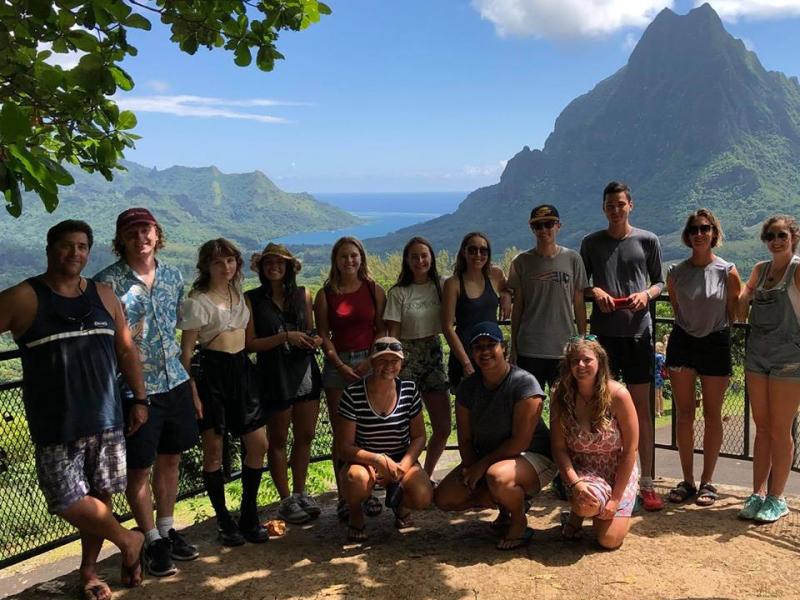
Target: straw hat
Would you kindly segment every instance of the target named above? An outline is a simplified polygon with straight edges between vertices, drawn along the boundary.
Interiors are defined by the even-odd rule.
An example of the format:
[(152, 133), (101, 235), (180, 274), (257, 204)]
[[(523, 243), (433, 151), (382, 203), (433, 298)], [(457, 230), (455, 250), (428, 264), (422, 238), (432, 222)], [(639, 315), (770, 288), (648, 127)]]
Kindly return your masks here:
[(285, 245), (269, 242), (262, 252), (258, 253), (254, 253), (251, 257), (251, 269), (258, 274), (260, 268), (262, 259), (267, 256), (276, 256), (292, 263), (294, 267), (295, 272), (299, 272), (302, 267), (300, 260), (295, 257), (288, 249)]

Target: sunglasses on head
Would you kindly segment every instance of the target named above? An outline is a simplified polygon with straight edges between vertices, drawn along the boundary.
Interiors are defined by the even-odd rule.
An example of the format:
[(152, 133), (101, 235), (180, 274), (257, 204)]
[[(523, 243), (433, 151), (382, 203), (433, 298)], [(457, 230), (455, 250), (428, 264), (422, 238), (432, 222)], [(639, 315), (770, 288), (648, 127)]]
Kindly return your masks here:
[(688, 235), (708, 234), (713, 230), (713, 226), (709, 224), (703, 224), (701, 225), (693, 225), (686, 228)]
[(556, 220), (546, 220), (548, 221), (543, 221), (532, 223), (531, 225), (534, 230), (548, 229), (552, 229), (559, 222)]
[(388, 350), (395, 352), (402, 352), (403, 350), (402, 344), (398, 342), (376, 342), (374, 345), (374, 352), (380, 352)]
[(789, 233), (785, 231), (780, 231), (776, 232), (772, 231), (768, 231), (764, 236), (765, 241), (770, 242), (776, 239), (785, 240), (789, 239)]
[(468, 254), (472, 255), (476, 255), (480, 254), (482, 256), (488, 256), (489, 252), (489, 248), (486, 246), (481, 246), (469, 245), (466, 249)]
[(571, 343), (577, 342), (585, 340), (586, 341), (597, 341), (598, 339), (596, 335), (592, 334), (585, 334), (581, 335), (577, 335), (570, 338), (569, 341)]

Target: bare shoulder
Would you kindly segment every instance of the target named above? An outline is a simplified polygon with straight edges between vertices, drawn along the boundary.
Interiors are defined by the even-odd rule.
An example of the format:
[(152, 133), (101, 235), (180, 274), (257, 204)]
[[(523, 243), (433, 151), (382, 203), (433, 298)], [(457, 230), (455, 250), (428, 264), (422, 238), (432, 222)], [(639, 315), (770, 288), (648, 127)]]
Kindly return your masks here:
[(24, 281), (0, 292), (0, 331), (10, 330), (15, 338), (20, 336), (29, 328), (35, 317), (38, 306), (38, 302), (35, 289), (28, 283)]
[(490, 276), (494, 279), (499, 281), (505, 278), (505, 274), (501, 267), (493, 264), (490, 271)]
[(632, 402), (632, 398), (629, 392), (625, 386), (615, 380), (610, 380), (608, 386), (612, 396), (612, 402), (615, 407), (622, 403)]
[(446, 278), (443, 285), (443, 290), (446, 291), (458, 290), (458, 280), (457, 276), (453, 275)]
[(2, 302), (4, 310), (15, 310), (20, 308), (24, 308), (26, 304), (36, 300), (36, 294), (33, 288), (26, 280), (0, 292), (0, 302)]

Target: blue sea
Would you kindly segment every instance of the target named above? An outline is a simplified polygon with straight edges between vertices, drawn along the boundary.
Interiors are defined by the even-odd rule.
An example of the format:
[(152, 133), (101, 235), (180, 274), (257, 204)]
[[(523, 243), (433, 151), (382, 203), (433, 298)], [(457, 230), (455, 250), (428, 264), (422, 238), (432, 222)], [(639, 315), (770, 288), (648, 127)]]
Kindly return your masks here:
[(458, 205), (466, 196), (468, 192), (422, 192), (412, 193), (389, 192), (385, 193), (313, 193), (317, 200), (331, 204), (365, 220), (364, 224), (337, 230), (306, 232), (284, 236), (276, 241), (288, 244), (330, 244), (343, 235), (351, 235), (361, 239), (381, 236), (399, 229), (435, 218), (441, 215), (455, 211)]

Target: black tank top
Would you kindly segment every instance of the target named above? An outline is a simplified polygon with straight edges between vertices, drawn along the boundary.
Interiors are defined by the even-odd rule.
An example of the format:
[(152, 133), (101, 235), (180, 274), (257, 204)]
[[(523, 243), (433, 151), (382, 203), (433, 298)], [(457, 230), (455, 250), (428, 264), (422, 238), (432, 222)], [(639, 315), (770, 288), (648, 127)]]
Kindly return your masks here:
[(32, 440), (39, 445), (66, 443), (113, 428), (121, 428), (124, 422), (116, 376), (115, 323), (100, 299), (94, 281), (86, 279), (86, 291), (73, 299), (55, 293), (38, 278), (31, 278), (26, 281), (35, 291), (38, 301), (37, 313), (31, 326), (16, 342), (20, 348), (23, 371), (23, 398)]
[(462, 275), (458, 274), (460, 289), (455, 308), (456, 331), (465, 349), (469, 354), (469, 336), (472, 329), (477, 323), (488, 321), (497, 322), (499, 298), (495, 292), (489, 277), (484, 274), (484, 289), (481, 295), (476, 299), (469, 298), (465, 289)]

